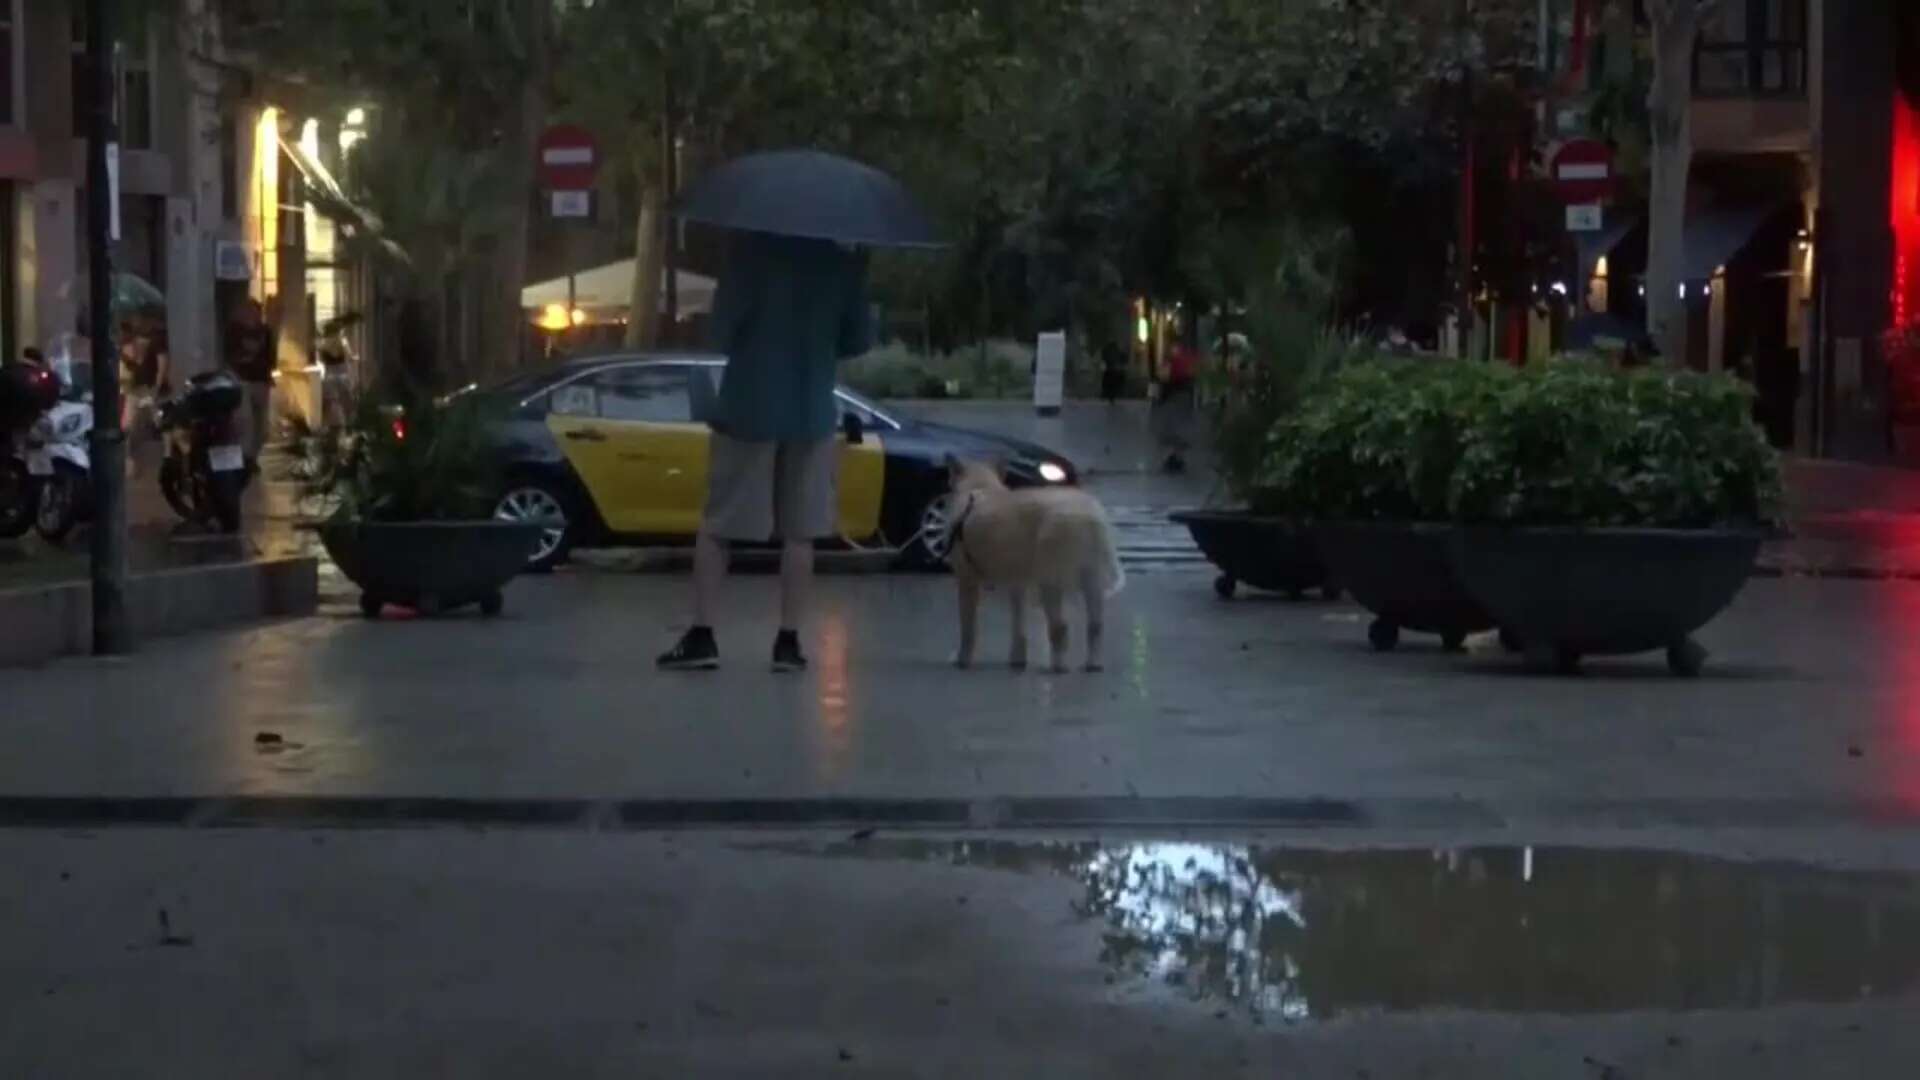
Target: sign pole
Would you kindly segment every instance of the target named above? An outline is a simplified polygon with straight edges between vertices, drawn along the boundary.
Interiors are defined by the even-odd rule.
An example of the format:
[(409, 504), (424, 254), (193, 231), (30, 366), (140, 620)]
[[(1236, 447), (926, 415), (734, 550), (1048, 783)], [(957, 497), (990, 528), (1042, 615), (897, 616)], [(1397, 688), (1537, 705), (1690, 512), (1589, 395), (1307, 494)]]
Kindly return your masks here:
[(128, 568), (125, 445), (113, 317), (113, 235), (117, 221), (116, 133), (113, 112), (115, 93), (108, 0), (87, 0), (85, 55), (91, 101), (88, 116), (86, 152), (87, 242), (94, 426), (91, 433), (93, 476), (97, 503), (91, 542), (92, 647), (95, 655), (121, 655), (132, 649), (126, 606)]
[(559, 125), (546, 129), (539, 141), (539, 180), (548, 191), (550, 215), (563, 225), (565, 242), (563, 246), (567, 262), (566, 326), (558, 332), (562, 341), (571, 342), (575, 328), (573, 317), (578, 302), (575, 264), (577, 231), (570, 227), (574, 222), (591, 219), (595, 215), (594, 180), (599, 164), (598, 147), (590, 131), (573, 125)]
[(666, 73), (663, 127), (664, 187), (662, 222), (664, 306), (665, 331), (659, 345), (678, 345), (678, 223), (673, 214), (672, 205), (677, 193), (678, 174), (677, 118), (673, 72), (670, 64)]

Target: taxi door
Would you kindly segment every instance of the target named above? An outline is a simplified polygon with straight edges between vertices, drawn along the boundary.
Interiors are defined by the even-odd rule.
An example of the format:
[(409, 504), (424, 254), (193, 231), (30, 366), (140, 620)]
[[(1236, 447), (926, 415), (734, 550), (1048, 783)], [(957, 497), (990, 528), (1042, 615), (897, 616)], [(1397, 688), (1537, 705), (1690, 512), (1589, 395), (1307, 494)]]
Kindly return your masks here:
[(682, 365), (636, 364), (599, 371), (553, 391), (547, 424), (609, 529), (620, 534), (654, 536), (690, 536), (697, 530), (706, 490), (707, 428), (692, 422), (688, 391), (689, 369)]
[[(841, 446), (837, 485), (838, 499), (838, 523), (841, 538), (863, 543), (879, 536), (885, 488), (885, 448), (879, 426), (870, 415), (842, 397), (838, 402), (843, 431), (836, 438)], [(848, 441), (846, 421), (850, 415), (855, 418), (861, 431), (861, 441), (856, 444)]]

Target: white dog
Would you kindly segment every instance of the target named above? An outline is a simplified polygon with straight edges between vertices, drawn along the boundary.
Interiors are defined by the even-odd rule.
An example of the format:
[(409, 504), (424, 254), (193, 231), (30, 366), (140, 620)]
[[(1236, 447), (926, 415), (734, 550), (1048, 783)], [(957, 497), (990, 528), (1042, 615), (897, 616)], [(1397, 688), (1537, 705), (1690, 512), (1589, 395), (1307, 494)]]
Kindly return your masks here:
[(953, 493), (950, 561), (958, 584), (961, 640), (956, 665), (967, 669), (973, 662), (980, 595), (983, 588), (1006, 589), (1010, 598), (1013, 634), (1010, 661), (1016, 670), (1027, 666), (1026, 601), (1028, 589), (1037, 589), (1047, 622), (1052, 671), (1065, 672), (1067, 665), (1068, 629), (1064, 611), (1066, 594), (1079, 593), (1086, 611), (1086, 671), (1101, 670), (1103, 602), (1125, 585), (1111, 526), (1098, 500), (1076, 488), (1031, 488), (1010, 491), (994, 467), (948, 459)]

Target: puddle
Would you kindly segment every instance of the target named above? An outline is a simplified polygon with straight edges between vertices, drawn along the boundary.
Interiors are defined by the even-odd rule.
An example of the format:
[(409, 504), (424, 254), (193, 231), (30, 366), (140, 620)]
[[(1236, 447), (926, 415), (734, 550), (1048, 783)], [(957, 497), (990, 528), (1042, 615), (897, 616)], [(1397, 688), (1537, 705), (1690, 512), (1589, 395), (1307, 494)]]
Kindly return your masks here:
[(1577, 1013), (1755, 1008), (1792, 1002), (1839, 1002), (1903, 995), (1920, 987), (1920, 876), (1847, 872), (1660, 853), (1549, 848), (1482, 848), (1433, 851), (1308, 851), (1181, 843), (1109, 845), (878, 839), (825, 848), (827, 856), (909, 860), (1072, 877), (1084, 888), (1074, 912), (1102, 924), (1100, 959), (1123, 983), (1223, 1003), (1282, 1020), (1324, 1019), (1350, 1013), (1445, 1008), (1508, 1012)]

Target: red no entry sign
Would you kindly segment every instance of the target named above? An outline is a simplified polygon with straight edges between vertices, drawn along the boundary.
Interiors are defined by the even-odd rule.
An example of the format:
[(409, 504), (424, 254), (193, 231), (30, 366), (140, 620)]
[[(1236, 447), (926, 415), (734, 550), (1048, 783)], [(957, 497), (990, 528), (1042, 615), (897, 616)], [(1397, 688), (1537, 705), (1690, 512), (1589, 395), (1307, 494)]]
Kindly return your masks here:
[(547, 128), (538, 142), (538, 167), (541, 186), (554, 191), (583, 191), (591, 188), (599, 165), (597, 143), (590, 131), (575, 125), (558, 125)]
[(1561, 199), (1570, 204), (1585, 204), (1603, 201), (1613, 195), (1615, 180), (1612, 169), (1613, 151), (1609, 145), (1596, 139), (1576, 139), (1563, 144), (1554, 154), (1550, 166), (1551, 180)]

